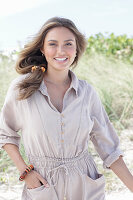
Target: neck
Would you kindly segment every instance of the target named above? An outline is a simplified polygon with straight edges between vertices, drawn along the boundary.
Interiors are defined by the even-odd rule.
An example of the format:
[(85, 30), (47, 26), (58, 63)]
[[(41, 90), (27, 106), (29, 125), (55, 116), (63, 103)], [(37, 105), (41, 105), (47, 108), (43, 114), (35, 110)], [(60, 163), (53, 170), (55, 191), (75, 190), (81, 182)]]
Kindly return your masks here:
[(44, 75), (44, 81), (45, 81), (52, 84), (57, 85), (68, 85), (70, 82), (71, 78), (69, 74), (69, 73), (68, 69), (67, 71), (62, 71), (54, 72), (49, 70), (48, 69)]

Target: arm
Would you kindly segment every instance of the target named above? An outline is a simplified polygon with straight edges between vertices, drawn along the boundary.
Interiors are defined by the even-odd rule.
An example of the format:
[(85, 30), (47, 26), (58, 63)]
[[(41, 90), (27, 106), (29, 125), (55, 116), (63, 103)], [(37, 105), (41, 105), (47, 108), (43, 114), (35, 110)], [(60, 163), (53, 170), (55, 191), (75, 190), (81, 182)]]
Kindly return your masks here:
[(132, 191), (130, 192), (133, 192), (133, 177), (129, 170), (128, 169), (124, 161), (123, 162), (123, 158), (120, 156), (118, 160), (117, 160), (113, 163), (112, 164), (110, 167), (111, 170), (112, 168), (112, 170), (120, 179), (128, 188), (128, 189)]
[[(0, 119), (0, 148), (2, 148), (6, 151), (9, 156), (13, 161), (20, 173), (24, 172), (24, 171), (27, 166), (22, 157), (19, 151), (20, 137), (20, 136), (18, 133), (19, 129), (20, 131), (22, 127), (23, 126), (21, 122), (21, 112), (18, 107), (19, 103), (17, 100), (16, 95), (17, 97), (17, 92), (15, 89), (16, 84), (16, 80), (12, 82), (9, 88), (5, 99), (4, 104), (1, 110)], [(35, 188), (40, 186), (42, 182), (46, 187), (46, 180), (38, 173), (34, 170), (33, 170), (28, 174), (27, 174), (24, 180), (25, 181), (28, 188)]]
[(133, 192), (133, 178), (122, 158), (123, 154), (123, 153), (119, 148), (119, 139), (115, 129), (110, 121), (108, 116), (97, 93), (94, 91), (92, 95), (92, 99), (91, 101), (92, 103), (90, 107), (91, 112), (91, 118), (93, 121), (93, 125), (91, 133), (91, 139), (96, 149), (100, 156), (103, 161), (103, 164), (104, 168), (111, 168), (112, 170), (121, 180), (128, 188), (130, 190)]
[(3, 147), (3, 148), (7, 153), (9, 156), (13, 161), (20, 173), (20, 174), (24, 171), (27, 166), (22, 157), (19, 151), (19, 149), (17, 145), (12, 144), (8, 143), (10, 144), (5, 144)]
[[(12, 144), (8, 143), (10, 144), (5, 144), (3, 147), (4, 151), (5, 150), (9, 156), (13, 161), (20, 173), (20, 174), (24, 172), (24, 171), (27, 166), (22, 157), (19, 151), (19, 149), (17, 145)], [(44, 184), (45, 187), (47, 187), (46, 183), (48, 182), (40, 175), (40, 174), (33, 170), (34, 171), (32, 171), (28, 174), (26, 176), (24, 180), (25, 181), (28, 188), (30, 189), (35, 188), (41, 186), (41, 183)]]

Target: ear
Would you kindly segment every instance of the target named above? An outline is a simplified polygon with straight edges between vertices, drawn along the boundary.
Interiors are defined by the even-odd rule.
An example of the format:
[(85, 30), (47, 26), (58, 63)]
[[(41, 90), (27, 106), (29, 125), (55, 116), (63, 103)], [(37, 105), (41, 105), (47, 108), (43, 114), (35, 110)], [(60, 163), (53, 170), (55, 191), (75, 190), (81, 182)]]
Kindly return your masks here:
[(44, 51), (41, 47), (40, 50), (41, 52), (44, 56)]

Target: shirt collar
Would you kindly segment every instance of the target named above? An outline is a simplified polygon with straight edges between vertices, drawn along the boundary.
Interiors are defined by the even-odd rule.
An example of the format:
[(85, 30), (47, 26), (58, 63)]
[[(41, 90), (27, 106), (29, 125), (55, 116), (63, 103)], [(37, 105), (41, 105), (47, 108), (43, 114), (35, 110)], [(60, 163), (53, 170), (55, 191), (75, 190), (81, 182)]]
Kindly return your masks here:
[(42, 80), (42, 81), (39, 88), (37, 89), (41, 91), (41, 93), (47, 96), (48, 96), (47, 88), (44, 82), (44, 80)]
[(72, 79), (71, 83), (70, 88), (73, 88), (75, 91), (77, 96), (78, 92), (78, 79), (75, 74), (75, 73), (70, 70), (69, 71), (69, 72), (71, 76), (71, 81)]
[[(75, 74), (75, 73), (70, 70), (69, 69), (69, 73), (71, 77), (71, 79), (70, 90), (72, 87), (75, 91), (77, 96), (78, 92), (78, 79)], [(39, 90), (45, 95), (48, 96), (47, 88), (44, 82), (44, 81), (43, 79), (38, 89)]]

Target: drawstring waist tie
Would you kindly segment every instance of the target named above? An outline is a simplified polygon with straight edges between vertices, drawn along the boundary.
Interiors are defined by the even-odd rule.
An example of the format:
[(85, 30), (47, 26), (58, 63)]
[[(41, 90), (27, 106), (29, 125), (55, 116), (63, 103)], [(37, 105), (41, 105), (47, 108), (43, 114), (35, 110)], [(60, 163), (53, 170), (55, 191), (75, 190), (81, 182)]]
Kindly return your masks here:
[[(60, 158), (44, 156), (45, 157), (37, 157), (29, 155), (28, 156), (30, 163), (32, 163), (35, 169), (45, 168), (46, 170), (46, 177), (49, 184), (50, 185), (56, 186), (60, 172), (60, 169), (63, 169), (65, 173), (65, 185), (64, 196), (64, 200), (66, 200), (66, 196), (67, 188), (68, 181), (70, 181), (70, 177), (69, 174), (71, 170), (72, 169), (76, 169), (78, 173), (80, 173), (81, 175), (80, 167), (77, 162), (83, 159), (87, 158), (91, 158), (90, 154), (89, 154), (88, 150), (85, 150), (85, 151), (79, 154), (78, 156), (70, 158)], [(55, 181), (54, 179), (55, 177)]]

